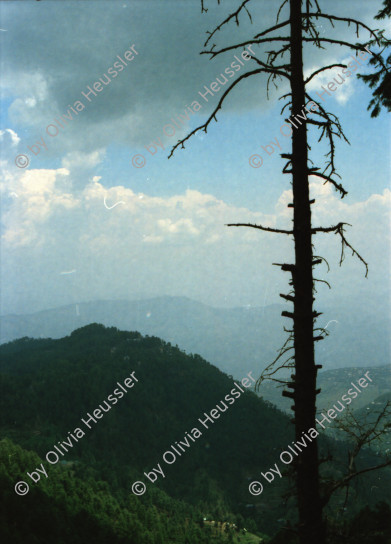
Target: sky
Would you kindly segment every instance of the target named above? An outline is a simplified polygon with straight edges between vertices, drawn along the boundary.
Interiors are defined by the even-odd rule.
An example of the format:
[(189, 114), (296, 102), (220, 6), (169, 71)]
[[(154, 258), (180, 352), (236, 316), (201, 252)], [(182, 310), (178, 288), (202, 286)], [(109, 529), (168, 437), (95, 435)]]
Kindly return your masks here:
[[(0, 130), (1, 254), (1, 314), (26, 313), (84, 301), (168, 295), (185, 296), (216, 307), (259, 306), (280, 302), (279, 293), (287, 292), (287, 276), (271, 263), (292, 260), (292, 243), (287, 237), (251, 229), (226, 227), (227, 222), (247, 222), (288, 229), (291, 224), (290, 176), (281, 174), (284, 163), (279, 154), (290, 151), (290, 140), (279, 132), (284, 120), (280, 96), (288, 92), (287, 82), (277, 79), (278, 89), (271, 84), (268, 97), (266, 77), (258, 74), (242, 80), (228, 96), (206, 132), (198, 131), (167, 159), (174, 144), (206, 121), (218, 104), (228, 84), (205, 95), (206, 90), (240, 56), (244, 46), (212, 58), (200, 52), (242, 43), (275, 23), (279, 3), (274, 0), (251, 0), (247, 5), (253, 22), (243, 10), (239, 15), (239, 26), (233, 21), (221, 28), (204, 48), (209, 33), (240, 5), (238, 1), (205, 0), (207, 13), (201, 13), (200, 0), (69, 0), (15, 1), (0, 2), (1, 119)], [(367, 109), (372, 91), (354, 75), (323, 101), (328, 110), (338, 115), (350, 144), (337, 142), (336, 164), (348, 194), (342, 201), (333, 188), (315, 176), (310, 178), (314, 225), (328, 226), (343, 221), (351, 224), (345, 235), (370, 265), (368, 279), (361, 263), (348, 252), (340, 269), (340, 244), (336, 235), (317, 234), (314, 253), (327, 257), (331, 270), (322, 265), (317, 268), (318, 278), (331, 282), (332, 291), (320, 284), (318, 291), (319, 303), (330, 306), (359, 298), (364, 305), (375, 297), (386, 301), (390, 291), (390, 120), (386, 111), (374, 120)], [(319, 0), (322, 11), (357, 18), (373, 28), (389, 28), (389, 22), (373, 20), (382, 2)], [(348, 48), (332, 45), (320, 50), (307, 44), (304, 51), (305, 75), (330, 64), (352, 62)], [(339, 39), (366, 42), (369, 35), (339, 22), (333, 29), (327, 21), (319, 19), (319, 33)], [(324, 72), (312, 80), (308, 90), (314, 97), (340, 70)], [(325, 148), (311, 127), (311, 157), (322, 165)], [(254, 60), (243, 60), (230, 81), (257, 67)], [(258, 169), (248, 164), (251, 155), (259, 155), (263, 162)], [(259, 58), (264, 58), (269, 46), (253, 46)], [(372, 73), (368, 60), (363, 61), (359, 73)], [(101, 77), (106, 83), (89, 92)], [(280, 21), (286, 20), (287, 10), (282, 9)]]

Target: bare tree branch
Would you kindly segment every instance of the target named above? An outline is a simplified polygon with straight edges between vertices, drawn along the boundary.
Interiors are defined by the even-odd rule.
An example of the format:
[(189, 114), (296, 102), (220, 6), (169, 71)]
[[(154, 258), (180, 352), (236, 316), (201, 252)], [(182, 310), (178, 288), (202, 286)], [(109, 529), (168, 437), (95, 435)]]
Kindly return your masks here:
[(295, 233), (292, 231), (284, 230), (271, 228), (269, 227), (264, 227), (260, 225), (257, 225), (248, 223), (238, 223), (234, 224), (227, 224), (225, 225), (230, 227), (233, 226), (238, 227), (242, 226), (254, 228), (269, 232), (280, 233), (289, 235), (293, 235)]
[(328, 489), (326, 494), (322, 501), (325, 506), (329, 501), (333, 493), (338, 489), (345, 486), (353, 479), (362, 474), (390, 466), (391, 466), (391, 458), (390, 460), (375, 466), (360, 470), (346, 476), (340, 481), (336, 483), (329, 489)]
[(268, 379), (274, 381), (278, 381), (282, 384), (287, 385), (289, 382), (285, 380), (279, 380), (270, 377), (283, 368), (292, 368), (294, 365), (290, 362), (294, 360), (294, 356), (290, 357), (276, 368), (274, 368), (275, 365), (283, 355), (294, 348), (294, 346), (289, 344), (293, 339), (293, 334), (294, 333), (290, 332), (288, 337), (281, 348), (278, 350), (278, 354), (276, 358), (264, 369), (260, 376), (257, 380), (255, 384), (255, 390), (258, 391), (262, 382)]
[(341, 184), (339, 184), (334, 180), (330, 177), (322, 173), (315, 172), (313, 175), (320, 177), (326, 180), (325, 183), (329, 182), (330, 183), (339, 191), (342, 193), (342, 198), (341, 196), (342, 200), (348, 193), (343, 187)]
[(369, 32), (369, 34), (377, 40), (377, 36), (373, 30), (365, 24), (355, 19), (335, 16), (321, 13), (304, 13), (301, 15), (305, 18), (315, 17), (316, 19), (321, 18), (327, 18), (332, 24), (332, 21), (338, 21), (347, 22), (349, 25), (354, 23), (357, 27), (356, 35), (359, 37), (358, 29), (360, 26)]
[(277, 14), (276, 21), (278, 23), (279, 16), (284, 6), (284, 5), (288, 3), (288, 0), (284, 0), (284, 1), (280, 7)]
[(224, 52), (243, 47), (244, 48), (249, 45), (253, 44), (268, 43), (268, 42), (281, 41), (290, 42), (290, 37), (269, 37), (269, 38), (254, 40), (254, 39), (243, 42), (232, 46), (228, 46), (221, 49), (217, 51), (212, 50), (208, 51), (203, 51), (199, 54), (206, 54), (211, 55), (211, 59)]
[(245, 9), (252, 23), (252, 19), (251, 15), (245, 5), (251, 0), (244, 0), (237, 10), (233, 13), (229, 15), (226, 19), (211, 32), (208, 32), (209, 36), (205, 42), (203, 47), (206, 47), (209, 41), (217, 31), (218, 31), (233, 18), (235, 18), (236, 24), (238, 27), (239, 25), (238, 15), (243, 8)]
[(321, 227), (313, 228), (312, 231), (313, 235), (314, 234), (318, 232), (323, 232), (325, 233), (338, 231), (339, 229), (345, 225), (351, 226), (350, 224), (341, 222), (336, 225), (331, 227)]
[(265, 72), (271, 74), (283, 76), (290, 80), (290, 74), (281, 69), (290, 65), (274, 66), (275, 65), (265, 63), (253, 55), (250, 55), (250, 58), (256, 61), (256, 63), (265, 68)]
[(348, 66), (344, 64), (340, 64), (336, 63), (319, 69), (312, 73), (305, 81), (305, 85), (307, 85), (311, 79), (320, 73), (326, 70), (331, 69), (336, 67), (340, 67), (345, 68)]
[[(335, 151), (334, 136), (344, 139), (348, 143), (350, 143), (345, 135), (338, 119), (335, 115), (328, 112), (324, 109), (322, 105), (315, 100), (306, 92), (305, 95), (309, 100), (314, 102), (318, 106), (319, 110), (314, 112), (317, 115), (326, 120), (325, 123), (318, 123), (318, 125), (323, 127), (318, 141), (321, 141), (324, 136), (326, 135), (329, 141), (330, 150), (325, 156), (330, 158), (323, 172), (323, 176), (330, 169), (330, 176), (335, 175), (339, 176), (336, 171), (335, 162)], [(343, 198), (347, 192), (341, 187), (335, 186), (341, 193)], [(317, 124), (315, 120), (309, 120), (309, 124)], [(336, 131), (332, 129), (335, 127)]]
[(281, 23), (274, 25), (276, 26), (271, 27), (264, 31), (254, 36), (254, 39), (257, 39), (269, 33), (270, 32), (274, 31), (287, 25), (290, 24), (290, 21), (288, 20)]
[[(184, 143), (193, 135), (200, 130), (202, 130), (206, 133), (209, 125), (213, 119), (217, 122), (216, 115), (219, 110), (220, 109), (225, 98), (229, 93), (241, 80), (246, 78), (254, 74), (261, 73), (270, 72), (264, 68), (260, 68), (243, 74), (234, 81), (227, 89), (223, 94), (218, 103), (216, 107), (206, 122), (195, 129), (187, 135), (184, 139), (180, 140), (173, 146), (169, 155), (167, 159), (171, 158), (176, 149), (180, 146), (184, 148)], [(269, 71), (272, 72), (272, 70)]]
[(331, 291), (331, 285), (325, 280), (314, 278), (314, 282), (318, 282), (325, 283), (329, 288)]
[(370, 445), (380, 437), (385, 435), (388, 429), (391, 425), (388, 421), (391, 414), (391, 401), (387, 401), (381, 410), (377, 414), (377, 418), (372, 422), (368, 422), (367, 419), (370, 414), (366, 414), (364, 421), (360, 420), (354, 413), (350, 412), (344, 418), (337, 421), (335, 423), (336, 428), (344, 432), (350, 439), (354, 441), (355, 445), (352, 451), (352, 457), (355, 458), (363, 447)]
[[(329, 38), (318, 38), (318, 42), (323, 42), (335, 44), (343, 46), (346, 46), (351, 49), (357, 51), (366, 51), (365, 46), (365, 45), (358, 44), (354, 44), (340, 40), (336, 40)], [(387, 68), (384, 63), (383, 59), (377, 54), (372, 52), (372, 55), (377, 58), (378, 62), (387, 70)], [(310, 38), (302, 37), (303, 41), (308, 42), (314, 42), (314, 38)]]
[(360, 470), (357, 470), (355, 464), (356, 459), (364, 447), (368, 447), (374, 442), (387, 435), (387, 431), (391, 424), (389, 421), (391, 402), (387, 401), (382, 409), (377, 414), (377, 419), (373, 422), (368, 422), (366, 416), (364, 422), (350, 412), (342, 419), (335, 421), (335, 427), (346, 435), (353, 443), (353, 449), (348, 452), (349, 459), (348, 468), (348, 473), (337, 482), (329, 482), (324, 497), (324, 505), (330, 500), (332, 494), (338, 489), (346, 486), (348, 495), (349, 484), (352, 479), (364, 473), (383, 468), (387, 466), (391, 466), (391, 458), (387, 457), (385, 461), (375, 466)]
[(366, 271), (365, 277), (367, 277), (369, 269), (368, 264), (354, 248), (350, 244), (346, 239), (344, 232), (344, 225), (352, 226), (350, 224), (341, 222), (336, 225), (337, 226), (323, 228), (323, 227), (314, 228), (310, 231), (314, 234), (319, 232), (323, 232), (327, 233), (330, 232), (334, 232), (341, 237), (342, 249), (341, 247), (340, 267), (345, 259), (345, 247), (348, 247), (352, 251), (352, 255), (354, 255), (364, 264)]

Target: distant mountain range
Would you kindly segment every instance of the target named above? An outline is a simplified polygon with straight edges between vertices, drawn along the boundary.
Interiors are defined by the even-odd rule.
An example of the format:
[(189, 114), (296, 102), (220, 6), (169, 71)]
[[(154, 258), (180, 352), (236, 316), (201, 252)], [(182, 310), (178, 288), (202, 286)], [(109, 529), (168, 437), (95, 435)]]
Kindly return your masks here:
[[(155, 335), (191, 353), (197, 353), (228, 374), (238, 377), (252, 369), (256, 375), (275, 358), (277, 352), (287, 337), (282, 328), (290, 326), (290, 320), (281, 317), (281, 311), (288, 308), (287, 304), (263, 307), (214, 308), (184, 297), (162, 297), (131, 301), (120, 300), (87, 302), (42, 311), (26, 315), (6, 315), (0, 318), (0, 342), (4, 343), (21, 337), (46, 338), (60, 338), (83, 326), (94, 322), (130, 331), (138, 331), (144, 335)], [(324, 313), (318, 320), (317, 325), (327, 327), (331, 335), (317, 345), (317, 361), (326, 369), (349, 367), (369, 367), (385, 365), (390, 361), (390, 315), (384, 309), (380, 312), (377, 304), (358, 309), (347, 303), (338, 310), (329, 310), (321, 308)]]

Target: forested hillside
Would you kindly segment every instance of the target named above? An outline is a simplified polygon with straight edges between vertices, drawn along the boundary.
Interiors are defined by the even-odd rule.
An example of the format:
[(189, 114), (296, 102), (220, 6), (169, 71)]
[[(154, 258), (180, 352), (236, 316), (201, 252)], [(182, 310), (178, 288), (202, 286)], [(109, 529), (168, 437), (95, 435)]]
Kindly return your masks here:
[[(5, 439), (0, 442), (1, 482), (0, 539), (4, 543), (11, 544), (28, 543), (51, 544), (55, 542), (78, 544), (89, 542), (100, 544), (138, 543), (143, 544), (174, 542), (205, 543), (210, 542), (211, 532), (208, 526), (204, 526), (200, 511), (180, 501), (175, 501), (158, 489), (152, 489), (149, 496), (145, 498), (122, 492), (113, 493), (107, 482), (100, 480), (97, 471), (72, 463), (51, 467), (50, 477), (31, 490), (27, 496), (20, 497), (14, 493), (13, 488), (16, 481), (20, 480), (27, 466), (38, 466), (41, 461), (36, 454), (25, 450)], [(224, 542), (217, 535), (214, 542)]]
[[(365, 394), (360, 396), (356, 399), (352, 407), (355, 411), (363, 408), (367, 409), (371, 403), (375, 403), (378, 397), (391, 394), (391, 364), (378, 367), (355, 367), (321, 371), (319, 374), (318, 383), (321, 390), (318, 399), (317, 407), (319, 411), (326, 410), (332, 406), (335, 401), (346, 391), (348, 385), (356, 381), (368, 370), (372, 379), (371, 386), (365, 390)], [(281, 388), (274, 382), (269, 382), (262, 383), (262, 387), (259, 390), (259, 395), (265, 400), (269, 401), (285, 412), (290, 412), (291, 401), (281, 395)]]
[[(222, 535), (217, 530), (212, 538), (238, 537), (232, 524), (271, 536), (292, 514), (295, 498), (290, 491), (291, 481), (287, 473), (267, 487), (259, 497), (250, 496), (248, 484), (277, 463), (281, 451), (293, 440), (292, 426), (287, 416), (246, 389), (250, 379), (244, 385), (227, 376), (197, 355), (189, 355), (155, 337), (143, 337), (137, 332), (125, 332), (95, 324), (77, 330), (61, 340), (23, 338), (0, 347), (1, 365), (1, 410), (0, 419), (2, 462), (2, 490), (5, 512), (10, 521), (4, 531), (9, 541), (22, 542), (35, 523), (42, 527), (29, 542), (56, 542), (56, 531), (64, 531), (64, 542), (82, 542), (87, 531), (96, 536), (95, 542), (196, 542), (210, 541), (213, 526), (207, 520), (228, 522)], [(381, 484), (371, 472), (352, 488), (347, 514), (353, 515), (362, 507), (387, 498), (387, 485), (391, 483), (390, 473), (383, 471)], [(333, 452), (333, 462), (324, 463), (326, 473), (336, 476), (344, 470), (346, 447), (321, 435), (324, 453)], [(28, 496), (17, 497), (13, 488), (17, 481), (29, 482), (30, 490)], [(217, 419), (209, 421), (205, 418), (222, 400), (228, 406)], [(42, 464), (48, 474), (35, 483), (27, 477)], [(160, 465), (165, 474), (152, 484), (144, 474), (150, 472)], [(136, 497), (132, 492), (132, 484), (137, 481), (146, 483), (146, 493)], [(51, 464), (44, 459), (48, 451), (58, 452), (59, 462)], [(166, 451), (175, 451), (175, 462), (165, 463), (162, 459)], [(368, 451), (361, 461), (363, 465), (372, 463), (377, 457)], [(95, 422), (88, 419), (100, 405), (105, 408)], [(248, 368), (243, 375), (256, 375), (256, 368)], [(374, 495), (369, 492), (376, 479), (378, 490)], [(333, 506), (342, 505), (342, 498), (336, 496)], [(78, 540), (70, 540), (77, 527)], [(207, 429), (200, 421), (207, 421)], [(76, 429), (83, 430), (83, 437)]]

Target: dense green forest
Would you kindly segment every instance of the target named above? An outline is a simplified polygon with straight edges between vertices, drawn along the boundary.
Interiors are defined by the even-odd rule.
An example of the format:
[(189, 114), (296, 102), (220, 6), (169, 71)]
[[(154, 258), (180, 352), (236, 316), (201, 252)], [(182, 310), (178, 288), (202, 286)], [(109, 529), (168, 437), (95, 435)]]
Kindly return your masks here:
[[(4, 542), (58, 543), (83, 542), (135, 542), (139, 543), (248, 541), (252, 532), (263, 538), (276, 534), (289, 520), (294, 521), (295, 499), (288, 465), (285, 475), (266, 487), (259, 497), (250, 496), (248, 485), (277, 462), (280, 454), (293, 439), (293, 428), (287, 416), (242, 386), (224, 413), (206, 428), (199, 421), (236, 387), (234, 380), (196, 355), (190, 355), (156, 338), (94, 324), (77, 330), (61, 340), (23, 338), (0, 347), (1, 407), (0, 415), (1, 495), (1, 534)], [(347, 502), (344, 493), (336, 494), (330, 505), (330, 520), (346, 538), (351, 529), (347, 520), (357, 516), (373, 533), (373, 525), (365, 519), (382, 519), (388, 511), (387, 502), (391, 485), (391, 470), (367, 474), (352, 484)], [(325, 478), (336, 478), (344, 472), (347, 444), (321, 435), (321, 450), (330, 460), (322, 464)], [(108, 399), (111, 408), (87, 428), (83, 421)], [(379, 455), (367, 449), (359, 460), (362, 466), (371, 466), (378, 462)], [(144, 475), (157, 467), (160, 462), (165, 478), (159, 477), (153, 485)], [(18, 480), (28, 482), (31, 490), (24, 496), (18, 496), (13, 489)], [(115, 391), (132, 374), (138, 380), (120, 397)], [(26, 476), (42, 464), (47, 473), (36, 483)], [(132, 485), (136, 480), (146, 483), (146, 493), (138, 497), (132, 493)], [(177, 453), (175, 462), (168, 464), (161, 459), (173, 445)], [(51, 464), (44, 459), (48, 451), (62, 452), (57, 463)], [(256, 369), (243, 367), (243, 378), (250, 372), (256, 375)], [(85, 435), (77, 435), (76, 428), (82, 429)], [(386, 538), (384, 527), (379, 538)], [(202, 432), (197, 438), (194, 428)]]
[[(87, 542), (120, 544), (133, 542), (149, 544), (169, 542), (186, 542), (193, 543), (210, 541), (210, 529), (204, 526), (200, 511), (180, 501), (175, 501), (158, 489), (152, 489), (149, 495), (144, 498), (136, 497), (132, 494), (112, 493), (107, 482), (100, 480), (97, 472), (72, 465), (51, 467), (50, 477), (31, 490), (27, 496), (20, 497), (12, 491), (15, 482), (22, 477), (27, 466), (39, 465), (38, 456), (15, 445), (5, 438), (0, 446), (2, 502), (0, 535), (3, 543), (83, 543)], [(223, 541), (217, 537), (216, 542)]]

